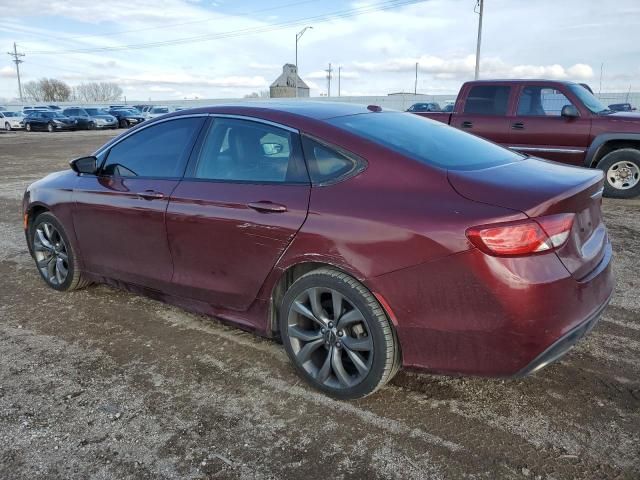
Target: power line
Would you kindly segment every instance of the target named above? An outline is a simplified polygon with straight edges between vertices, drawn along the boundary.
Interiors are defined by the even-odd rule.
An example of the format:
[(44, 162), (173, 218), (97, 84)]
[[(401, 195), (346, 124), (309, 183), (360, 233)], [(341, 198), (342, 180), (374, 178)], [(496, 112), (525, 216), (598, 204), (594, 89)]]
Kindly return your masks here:
[(189, 21), (185, 22), (164, 24), (155, 26), (136, 29), (115, 31), (116, 32), (107, 32), (96, 34), (83, 35), (67, 37), (56, 37), (60, 40), (71, 40), (91, 38), (116, 36), (128, 33), (135, 33), (153, 30), (157, 30), (162, 29), (208, 22), (217, 20), (224, 14), (239, 17), (250, 16), (256, 13), (260, 13), (282, 9), (320, 1), (318, 0), (304, 0), (302, 1), (291, 2), (270, 7), (254, 10), (251, 12), (226, 12), (210, 16), (203, 19)]
[(288, 21), (264, 25), (263, 27), (253, 27), (213, 34), (208, 34), (163, 41), (124, 45), (111, 47), (96, 47), (79, 49), (33, 51), (27, 52), (32, 55), (92, 53), (101, 52), (131, 50), (169, 46), (223, 39), (268, 32), (287, 28), (313, 22), (318, 23), (339, 19), (350, 18), (361, 15), (423, 2), (427, 0), (390, 0), (371, 5), (320, 15)]
[(13, 52), (7, 52), (7, 54), (13, 57), (13, 61), (16, 66), (17, 77), (19, 89), (19, 93), (20, 101), (23, 102), (23, 98), (20, 74), (19, 64), (25, 62), (19, 58), (26, 55), (23, 53), (18, 53), (16, 44), (14, 41), (13, 48), (14, 46)]

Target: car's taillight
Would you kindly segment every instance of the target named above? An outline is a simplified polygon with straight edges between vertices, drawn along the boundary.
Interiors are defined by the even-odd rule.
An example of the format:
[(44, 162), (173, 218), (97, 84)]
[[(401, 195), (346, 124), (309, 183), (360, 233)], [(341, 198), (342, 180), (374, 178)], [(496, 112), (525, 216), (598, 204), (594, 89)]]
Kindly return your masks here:
[(568, 239), (574, 220), (574, 214), (557, 214), (519, 221), (500, 223), (469, 228), (466, 232), (468, 239), (478, 248), (489, 255), (498, 256), (521, 256), (547, 252), (561, 247)]

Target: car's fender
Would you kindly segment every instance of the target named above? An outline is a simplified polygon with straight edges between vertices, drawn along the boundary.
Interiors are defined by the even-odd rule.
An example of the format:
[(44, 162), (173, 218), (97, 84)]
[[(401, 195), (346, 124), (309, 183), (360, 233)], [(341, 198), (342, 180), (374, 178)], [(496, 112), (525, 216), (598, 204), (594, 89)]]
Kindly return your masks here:
[(640, 142), (640, 133), (603, 133), (594, 138), (586, 153), (584, 164), (585, 167), (595, 167), (595, 159), (598, 158), (598, 154), (601, 148), (607, 143), (611, 141), (636, 141)]

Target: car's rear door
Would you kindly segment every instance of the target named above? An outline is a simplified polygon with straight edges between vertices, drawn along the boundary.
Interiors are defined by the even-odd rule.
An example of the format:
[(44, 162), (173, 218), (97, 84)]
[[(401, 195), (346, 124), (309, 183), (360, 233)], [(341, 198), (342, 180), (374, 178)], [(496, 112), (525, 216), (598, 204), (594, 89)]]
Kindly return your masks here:
[(166, 235), (165, 214), (169, 198), (182, 176), (193, 145), (206, 117), (194, 116), (173, 118), (135, 130), (99, 155), (102, 164), (97, 175), (81, 175), (74, 191), (74, 225), (85, 269), (89, 272), (124, 281), (154, 288), (164, 288), (170, 282), (172, 274), (172, 262)]
[(574, 105), (579, 109), (579, 104), (570, 100), (571, 93), (563, 90), (559, 87), (554, 87), (543, 84), (530, 83), (519, 87), (515, 112), (510, 121), (510, 147), (514, 150), (547, 159), (575, 165), (583, 165), (584, 158), (590, 142), (591, 118), (587, 111), (579, 112), (581, 116), (570, 118), (561, 116), (562, 108), (566, 105)]
[(253, 119), (227, 118), (218, 116), (211, 119), (195, 150), (184, 178), (172, 193), (166, 216), (168, 236), (174, 264), (173, 291), (178, 295), (237, 310), (246, 310), (256, 297), (267, 276), (306, 219), (310, 192), (310, 185), (302, 153), (299, 135), (295, 130)]
[(462, 111), (457, 111), (451, 116), (450, 125), (465, 131), (503, 145), (510, 141), (509, 121), (507, 115), (513, 103), (513, 87), (508, 83), (493, 83), (484, 85), (483, 83), (466, 85), (461, 92), (464, 99), (463, 105), (459, 107)]

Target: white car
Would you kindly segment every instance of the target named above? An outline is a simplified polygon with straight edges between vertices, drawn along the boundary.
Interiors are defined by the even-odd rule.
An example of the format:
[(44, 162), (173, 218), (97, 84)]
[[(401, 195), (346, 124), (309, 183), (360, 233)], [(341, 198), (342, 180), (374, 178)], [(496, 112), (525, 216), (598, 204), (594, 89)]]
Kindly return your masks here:
[(17, 129), (24, 129), (24, 124), (23, 122), (24, 116), (21, 112), (17, 111), (0, 111), (0, 126), (6, 130), (9, 131)]
[(146, 119), (149, 119), (159, 117), (159, 116), (167, 114), (171, 112), (170, 108), (167, 106), (154, 106), (144, 113)]

